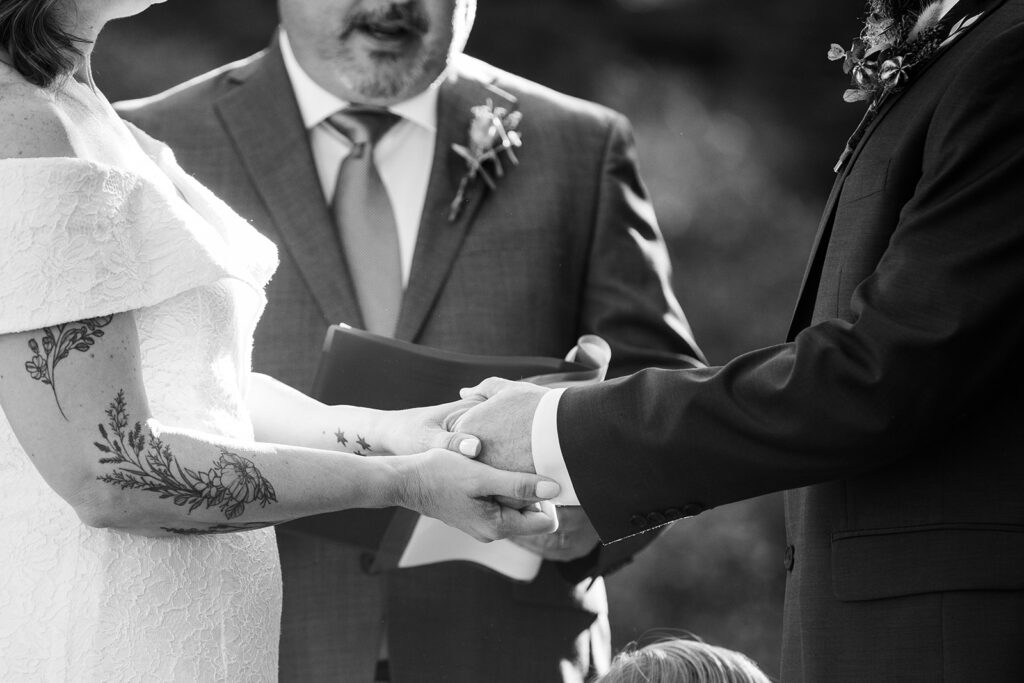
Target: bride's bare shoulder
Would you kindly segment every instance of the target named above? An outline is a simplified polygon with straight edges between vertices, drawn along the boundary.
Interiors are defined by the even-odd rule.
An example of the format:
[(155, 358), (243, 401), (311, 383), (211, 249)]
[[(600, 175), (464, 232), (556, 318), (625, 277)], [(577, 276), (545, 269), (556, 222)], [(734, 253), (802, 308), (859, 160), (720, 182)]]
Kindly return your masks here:
[(51, 92), (27, 83), (0, 82), (0, 159), (51, 157), (75, 157), (68, 129), (68, 121), (57, 105)]

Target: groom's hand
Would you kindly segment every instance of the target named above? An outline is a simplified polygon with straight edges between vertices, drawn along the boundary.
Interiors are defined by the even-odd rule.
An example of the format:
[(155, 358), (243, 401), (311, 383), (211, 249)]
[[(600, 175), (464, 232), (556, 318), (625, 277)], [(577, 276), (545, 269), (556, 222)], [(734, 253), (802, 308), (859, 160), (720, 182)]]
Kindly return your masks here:
[(461, 390), (463, 399), (480, 402), (461, 414), (451, 431), (474, 435), (480, 439), (483, 447), (478, 460), (500, 469), (523, 472), (535, 473), (531, 442), (533, 417), (540, 399), (549, 390), (532, 384), (491, 378), (474, 388)]
[(550, 561), (566, 562), (581, 558), (591, 553), (601, 540), (583, 509), (579, 507), (557, 507), (558, 530), (553, 533), (528, 536), (510, 537), (512, 542)]

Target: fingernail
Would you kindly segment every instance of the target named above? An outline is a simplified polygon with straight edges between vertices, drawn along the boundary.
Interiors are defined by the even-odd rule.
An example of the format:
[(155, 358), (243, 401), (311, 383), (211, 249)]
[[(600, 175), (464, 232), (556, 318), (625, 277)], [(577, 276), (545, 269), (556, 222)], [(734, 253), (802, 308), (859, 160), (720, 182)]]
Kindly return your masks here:
[(461, 441), (459, 445), (459, 450), (463, 455), (470, 456), (475, 456), (479, 454), (481, 446), (481, 443), (479, 439), (474, 437), (475, 438), (468, 438)]
[(560, 487), (556, 482), (544, 480), (538, 483), (535, 490), (536, 496), (543, 499), (549, 499), (558, 495), (560, 491)]

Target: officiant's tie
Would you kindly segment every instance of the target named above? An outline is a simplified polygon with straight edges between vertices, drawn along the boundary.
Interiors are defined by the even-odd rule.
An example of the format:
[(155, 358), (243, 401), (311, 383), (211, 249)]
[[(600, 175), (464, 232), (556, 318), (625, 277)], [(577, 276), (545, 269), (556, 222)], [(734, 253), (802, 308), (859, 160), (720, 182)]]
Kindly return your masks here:
[(374, 161), (373, 151), (377, 142), (401, 118), (383, 109), (349, 107), (331, 117), (328, 122), (351, 142), (353, 148), (340, 166), (332, 206), (333, 214), (349, 268), (366, 328), (370, 332), (390, 336), (395, 332), (403, 293), (402, 276), (397, 226), (391, 204)]

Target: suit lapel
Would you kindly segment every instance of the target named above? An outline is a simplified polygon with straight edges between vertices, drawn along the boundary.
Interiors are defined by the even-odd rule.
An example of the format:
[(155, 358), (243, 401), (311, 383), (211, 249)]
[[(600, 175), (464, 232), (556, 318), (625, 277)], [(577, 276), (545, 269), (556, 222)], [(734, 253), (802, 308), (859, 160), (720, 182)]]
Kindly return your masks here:
[(487, 79), (464, 73), (459, 73), (441, 85), (438, 101), (438, 124), (433, 163), (411, 270), (395, 335), (399, 339), (413, 341), (420, 332), (450, 272), (456, 257), (487, 193), (485, 184), (478, 178), (469, 185), (461, 211), (455, 220), (449, 220), (449, 209), (466, 169), (465, 163), (451, 148), (453, 143), (464, 144), (467, 139), (472, 107), (493, 99), (496, 105), (511, 107), (515, 105), (508, 95), (492, 87)]
[(854, 159), (859, 151), (859, 145), (853, 156), (841, 170), (828, 197), (814, 240), (807, 265), (802, 280), (797, 301), (791, 319), (791, 323), (786, 340), (791, 341), (799, 331), (808, 325), (811, 318), (811, 314), (822, 269), (838, 198)]
[[(826, 203), (803, 278), (787, 338), (791, 341), (798, 332), (810, 323), (815, 298), (832, 229), (838, 199), (846, 179), (872, 134), (900, 97), (902, 90), (886, 99), (858, 142), (851, 155), (840, 170)], [(967, 30), (971, 30), (990, 13), (1006, 0), (961, 0), (952, 9), (945, 22), (950, 26), (962, 19), (982, 12), (986, 13)], [(913, 77), (915, 81), (946, 51), (944, 47), (914, 71)], [(908, 87), (914, 87), (913, 81)]]
[(266, 206), (286, 248), (293, 258), (328, 321), (362, 326), (362, 319), (352, 283), (331, 216), (325, 201), (314, 164), (307, 134), (294, 98), (279, 46), (275, 41), (262, 58), (233, 74), (237, 86), (217, 101), (215, 105), (223, 124), (232, 138), (255, 187)]

